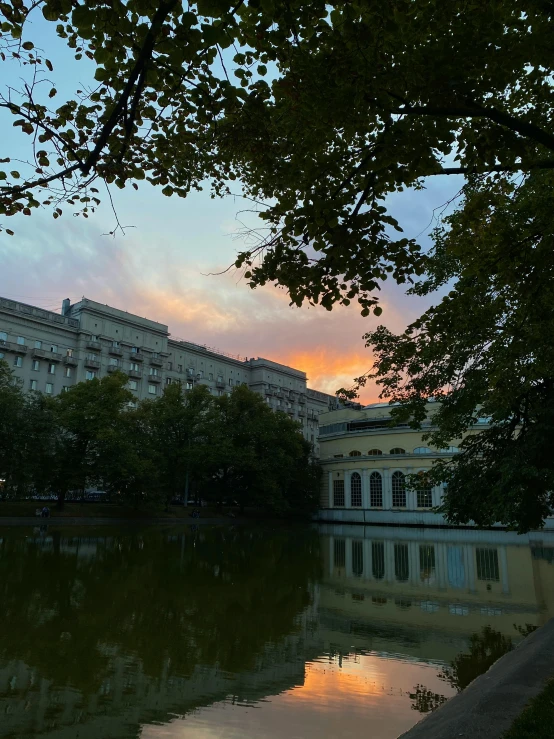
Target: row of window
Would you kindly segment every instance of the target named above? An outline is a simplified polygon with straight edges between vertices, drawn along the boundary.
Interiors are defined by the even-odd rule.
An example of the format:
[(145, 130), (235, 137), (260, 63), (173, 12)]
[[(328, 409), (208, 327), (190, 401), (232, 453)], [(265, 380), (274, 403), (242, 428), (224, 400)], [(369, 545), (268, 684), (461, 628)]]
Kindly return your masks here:
[[(475, 553), (476, 574), (478, 580), (486, 582), (500, 582), (500, 573), (498, 551), (494, 548), (476, 548)], [(434, 583), (436, 578), (436, 562), (435, 545), (419, 545), (419, 556), (414, 563), (421, 582), (430, 585)], [(408, 580), (410, 576), (409, 548), (407, 543), (394, 543), (394, 574), (397, 581), (404, 582)], [(374, 579), (381, 580), (385, 577), (385, 542), (371, 542), (371, 573)], [(351, 551), (352, 574), (361, 577), (364, 573), (364, 555), (363, 540), (351, 540)], [(333, 563), (335, 568), (343, 569), (346, 565), (346, 540), (342, 538), (334, 538), (333, 553)], [(465, 587), (466, 572), (459, 574), (453, 566), (448, 573), (449, 584), (453, 587)]]
[[(46, 382), (45, 385), (45, 391), (44, 389), (45, 394), (52, 395), (54, 394), (54, 384), (50, 382)], [(39, 391), (38, 381), (33, 379), (30, 382), (29, 389), (32, 391)], [(69, 390), (69, 386), (62, 386), (61, 392), (65, 392)]]
[[(415, 454), (431, 454), (434, 452), (428, 447), (419, 446), (421, 447), (415, 447), (412, 453)], [(404, 448), (394, 447), (387, 453), (391, 455), (400, 455), (408, 453)], [(368, 451), (366, 456), (376, 456), (383, 455), (383, 451), (374, 447)], [(455, 453), (459, 451), (458, 447), (451, 446), (440, 450), (440, 452), (447, 453)], [(358, 450), (351, 450), (347, 456), (354, 457), (362, 456), (362, 452)], [(335, 454), (334, 458), (343, 458), (344, 454)]]
[[(392, 508), (405, 508), (407, 504), (405, 474), (400, 471), (396, 471), (391, 475), (392, 493)], [(382, 475), (375, 470), (369, 477), (370, 508), (383, 508), (383, 486)], [(359, 473), (355, 472), (350, 477), (350, 508), (362, 507), (362, 481)], [(431, 486), (420, 485), (417, 490), (417, 507), (428, 509), (433, 507)], [(345, 507), (345, 480), (333, 480), (333, 507)]]
[[(54, 353), (58, 353), (58, 344), (45, 343), (40, 340), (36, 340), (34, 343), (34, 349), (40, 349)], [(15, 344), (22, 346), (26, 346), (26, 341), (25, 337), (21, 336), (17, 336)], [(8, 340), (8, 336), (7, 332), (0, 331), (0, 341), (6, 342)], [(67, 356), (73, 356), (74, 349), (69, 348), (65, 350)]]

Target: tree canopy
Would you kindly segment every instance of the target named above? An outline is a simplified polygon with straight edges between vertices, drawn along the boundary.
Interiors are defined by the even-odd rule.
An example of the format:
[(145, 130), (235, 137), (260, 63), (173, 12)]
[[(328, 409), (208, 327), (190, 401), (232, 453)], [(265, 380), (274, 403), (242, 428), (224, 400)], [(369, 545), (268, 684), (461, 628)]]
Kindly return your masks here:
[[(357, 299), (364, 314), (378, 306), (377, 288), (390, 274), (401, 283), (424, 270), (418, 243), (404, 235), (383, 201), (390, 193), (421, 186), (424, 177), (460, 173), (508, 173), (554, 166), (554, 136), (551, 132), (553, 51), (550, 41), (552, 7), (542, 2), (489, 0), (470, 6), (460, 1), (438, 4), (426, 0), (299, 2), (202, 0), (184, 5), (180, 0), (111, 2), (104, 0), (13, 0), (0, 5), (4, 64), (17, 63), (29, 67), (29, 82), (20, 90), (5, 90), (0, 105), (14, 116), (14, 125), (29, 136), (29, 160), (23, 173), (6, 161), (0, 203), (0, 215), (27, 213), (47, 203), (56, 218), (67, 201), (88, 215), (99, 199), (98, 180), (121, 187), (144, 180), (162, 188), (163, 194), (184, 196), (207, 181), (216, 195), (228, 193), (233, 180), (240, 180), (243, 194), (255, 203), (263, 223), (259, 245), (237, 257), (253, 287), (274, 281), (286, 287), (294, 303), (317, 302), (328, 308)], [(46, 50), (33, 47), (33, 13), (56, 25), (59, 43), (68, 45), (90, 73), (90, 84), (59, 105), (54, 71)]]
[(272, 411), (262, 397), (243, 386), (236, 386), (229, 395), (214, 398), (204, 385), (185, 392), (179, 383), (168, 385), (159, 399), (137, 402), (127, 387), (128, 378), (123, 372), (115, 372), (103, 378), (79, 383), (53, 398), (35, 392), (22, 393), (5, 362), (0, 360), (0, 422), (0, 479), (4, 480), (3, 491), (7, 497), (55, 494), (61, 506), (69, 492), (81, 496), (87, 488), (97, 486), (114, 500), (157, 508), (178, 499), (186, 504), (189, 494), (216, 505), (231, 504), (241, 508), (252, 507), (278, 514), (310, 515), (316, 508), (319, 496), (320, 469), (313, 459), (311, 446), (303, 437), (299, 425), (284, 413)]

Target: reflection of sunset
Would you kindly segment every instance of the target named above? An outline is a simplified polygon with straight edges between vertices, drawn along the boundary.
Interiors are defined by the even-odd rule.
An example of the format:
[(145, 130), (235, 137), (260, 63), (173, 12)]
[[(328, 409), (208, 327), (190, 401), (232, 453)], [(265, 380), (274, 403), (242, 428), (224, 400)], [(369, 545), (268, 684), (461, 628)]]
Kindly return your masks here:
[(450, 696), (453, 690), (437, 677), (440, 667), (420, 662), (408, 662), (376, 655), (351, 655), (339, 661), (338, 657), (321, 657), (316, 661), (306, 662), (304, 683), (253, 704), (234, 703), (228, 699), (162, 726), (146, 725), (142, 728), (141, 739), (288, 739), (356, 739), (365, 733), (361, 726), (370, 727), (366, 735), (372, 739), (394, 739), (413, 725), (421, 716), (413, 711), (410, 695), (418, 684), (425, 684), (430, 690)]

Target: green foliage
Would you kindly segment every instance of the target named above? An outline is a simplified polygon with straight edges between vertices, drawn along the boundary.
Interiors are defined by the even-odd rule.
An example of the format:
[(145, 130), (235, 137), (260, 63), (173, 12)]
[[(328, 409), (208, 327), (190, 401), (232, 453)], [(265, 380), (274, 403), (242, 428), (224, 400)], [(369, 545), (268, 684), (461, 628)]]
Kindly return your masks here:
[[(469, 182), (462, 207), (446, 220), (446, 227), (435, 232), (435, 251), (428, 259), (427, 271), (443, 283), (453, 277), (457, 280), (449, 293), (398, 336), (382, 326), (365, 337), (377, 355), (373, 376), (382, 385), (383, 395), (402, 404), (392, 412), (395, 419), (410, 419), (416, 425), (425, 418), (427, 398), (434, 397), (441, 401), (433, 418), (435, 429), (424, 436), (440, 449), (470, 430), (452, 462), (440, 462), (431, 473), (435, 482), (448, 482), (443, 510), (452, 522), (463, 523), (473, 520), (480, 525), (492, 525), (496, 520), (521, 531), (540, 527), (554, 505), (554, 264), (552, 259), (554, 224), (551, 197), (554, 175), (541, 171), (519, 182)], [(434, 288), (423, 282), (414, 291), (425, 292)], [(478, 427), (479, 420), (490, 420), (491, 426)]]
[(131, 502), (136, 506), (167, 506), (175, 499), (187, 500), (189, 493), (219, 504), (232, 502), (281, 514), (309, 515), (317, 508), (320, 468), (310, 459), (311, 447), (303, 438), (298, 425), (284, 414), (272, 412), (260, 396), (241, 386), (234, 389), (230, 395), (215, 399), (203, 385), (186, 392), (177, 383), (167, 387), (160, 399), (143, 401), (136, 407), (128, 407), (134, 396), (126, 387), (127, 376), (117, 371), (104, 378), (77, 384), (64, 394), (51, 398), (36, 393), (22, 394), (5, 362), (0, 365), (0, 479), (6, 479), (2, 489), (7, 496), (20, 497), (34, 493), (47, 494), (56, 493), (60, 507), (70, 491), (80, 493), (90, 486), (98, 486), (117, 500)]
[(554, 725), (554, 681), (550, 679), (545, 688), (538, 696), (531, 700), (521, 715), (516, 719), (508, 732), (504, 735), (504, 739), (551, 739), (552, 735), (552, 728)]

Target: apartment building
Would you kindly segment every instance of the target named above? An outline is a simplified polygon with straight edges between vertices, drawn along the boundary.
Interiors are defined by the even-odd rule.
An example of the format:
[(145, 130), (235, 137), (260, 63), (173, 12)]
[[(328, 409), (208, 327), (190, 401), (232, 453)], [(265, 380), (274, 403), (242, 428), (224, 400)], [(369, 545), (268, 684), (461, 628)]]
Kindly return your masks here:
[(281, 410), (302, 424), (305, 438), (313, 444), (315, 453), (319, 454), (318, 431), (318, 415), (337, 407), (336, 397), (308, 388), (305, 372), (262, 358), (245, 358), (231, 355), (171, 336), (167, 325), (84, 298), (75, 304), (65, 299), (60, 313), (0, 297), (0, 359), (6, 360), (27, 390), (53, 395), (63, 392), (74, 384), (120, 370), (129, 376), (129, 387), (137, 399), (154, 398), (161, 395), (165, 386), (175, 382), (180, 382), (186, 392), (199, 384), (206, 385), (215, 396), (231, 392), (238, 385), (243, 384), (263, 396), (272, 410)]

